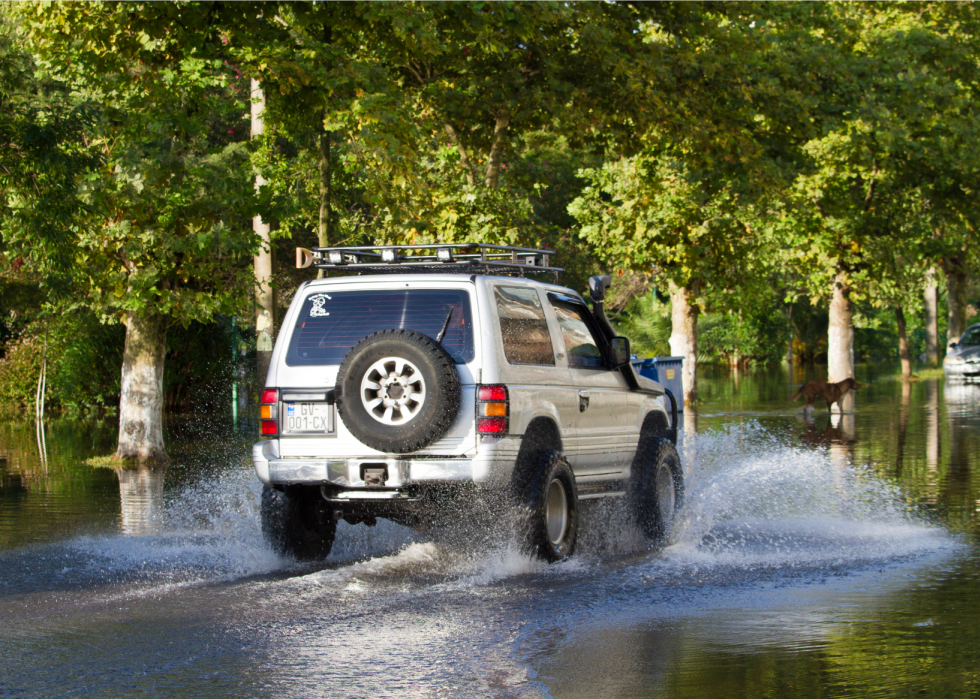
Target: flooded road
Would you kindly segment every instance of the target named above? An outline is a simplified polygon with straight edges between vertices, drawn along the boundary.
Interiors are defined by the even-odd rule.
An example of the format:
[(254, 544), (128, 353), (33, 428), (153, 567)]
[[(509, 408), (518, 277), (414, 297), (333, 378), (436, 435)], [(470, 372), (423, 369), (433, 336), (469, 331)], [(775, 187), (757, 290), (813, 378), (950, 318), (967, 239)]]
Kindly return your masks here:
[(667, 547), (648, 551), (615, 506), (598, 502), (584, 511), (580, 554), (565, 564), (547, 566), (524, 558), (508, 540), (480, 533), (419, 533), (383, 521), (373, 528), (341, 524), (335, 549), (324, 565), (310, 567), (279, 559), (263, 544), (258, 523), (259, 485), (247, 460), (254, 430), (203, 420), (172, 425), (169, 442), (175, 463), (165, 471), (92, 469), (83, 460), (113, 451), (113, 422), (57, 421), (47, 424), (47, 461), (40, 458), (32, 424), (0, 423), (0, 697), (72, 696), (501, 697), (963, 696), (980, 694), (980, 443), (980, 388), (929, 381), (904, 386), (864, 368), (870, 387), (859, 393), (855, 414), (832, 420), (822, 409), (808, 419), (785, 397), (804, 377), (781, 370), (705, 377), (703, 406), (687, 416), (681, 444), (688, 495)]

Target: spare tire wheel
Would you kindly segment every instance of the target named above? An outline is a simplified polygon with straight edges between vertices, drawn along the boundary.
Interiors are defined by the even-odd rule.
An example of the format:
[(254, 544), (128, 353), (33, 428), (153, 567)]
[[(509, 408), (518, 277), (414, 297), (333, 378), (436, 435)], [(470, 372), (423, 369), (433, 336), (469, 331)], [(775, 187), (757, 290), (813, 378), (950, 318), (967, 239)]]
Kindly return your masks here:
[(456, 419), (460, 405), (460, 383), (454, 360), (443, 347), (427, 335), (404, 329), (379, 331), (366, 337), (353, 346), (341, 363), (336, 382), (336, 403), (340, 418), (353, 436), (369, 447), (386, 453), (404, 453), (417, 451), (443, 436)]

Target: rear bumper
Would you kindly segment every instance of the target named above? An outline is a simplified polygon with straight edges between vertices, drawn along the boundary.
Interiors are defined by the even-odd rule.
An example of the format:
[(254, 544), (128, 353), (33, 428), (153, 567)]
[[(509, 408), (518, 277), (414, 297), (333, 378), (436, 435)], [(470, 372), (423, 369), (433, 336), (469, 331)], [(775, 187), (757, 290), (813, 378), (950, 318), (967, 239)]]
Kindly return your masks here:
[(266, 440), (253, 445), (253, 462), (259, 480), (270, 485), (325, 485), (340, 488), (372, 488), (363, 480), (363, 469), (384, 466), (386, 473), (384, 488), (402, 488), (409, 485), (427, 483), (475, 482), (480, 483), (488, 481), (497, 458), (486, 449), (473, 458), (427, 458), (409, 459), (393, 457), (385, 458), (279, 458), (278, 440)]

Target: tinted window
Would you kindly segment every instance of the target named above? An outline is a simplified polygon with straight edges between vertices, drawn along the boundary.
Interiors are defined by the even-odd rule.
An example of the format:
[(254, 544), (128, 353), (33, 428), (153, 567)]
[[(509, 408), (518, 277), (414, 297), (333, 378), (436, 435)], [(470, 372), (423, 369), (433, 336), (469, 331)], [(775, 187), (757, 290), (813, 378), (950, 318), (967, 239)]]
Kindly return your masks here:
[(514, 364), (555, 365), (555, 355), (546, 319), (536, 290), (532, 288), (497, 286), (495, 290), (497, 310), (504, 350), (507, 361)]
[(597, 337), (591, 327), (591, 319), (585, 306), (577, 303), (570, 303), (551, 296), (550, 299), (554, 308), (561, 331), (562, 337), (568, 357), (568, 364), (572, 367), (582, 367), (601, 368), (605, 366), (602, 353), (598, 346)]
[(388, 329), (411, 329), (435, 338), (442, 329), (452, 308), (452, 312), (442, 345), (458, 364), (473, 360), (474, 354), (471, 314), (468, 294), (462, 290), (437, 290), (408, 289), (396, 291), (385, 290), (367, 291), (323, 291), (311, 293), (305, 300), (291, 339), (286, 359), (288, 365), (338, 365), (352, 346), (369, 334)]

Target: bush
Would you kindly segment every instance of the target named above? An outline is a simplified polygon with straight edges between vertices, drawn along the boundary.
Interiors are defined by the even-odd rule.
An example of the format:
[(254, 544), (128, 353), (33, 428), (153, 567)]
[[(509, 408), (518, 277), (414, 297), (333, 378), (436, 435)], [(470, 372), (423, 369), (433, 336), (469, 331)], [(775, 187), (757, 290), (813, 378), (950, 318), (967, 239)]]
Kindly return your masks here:
[(28, 336), (5, 347), (5, 355), (0, 361), (0, 408), (5, 410), (18, 409), (34, 404), (39, 376), (42, 364), (43, 338)]
[(123, 326), (102, 324), (92, 314), (78, 312), (31, 322), (19, 336), (6, 344), (4, 356), (0, 361), (0, 408), (7, 411), (33, 407), (46, 346), (47, 357), (46, 408), (75, 412), (114, 405), (118, 402), (124, 331)]
[[(4, 357), (0, 358), (0, 410), (6, 412), (33, 409), (45, 346), (45, 322), (47, 333), (47, 384), (45, 394), (45, 410), (74, 412), (118, 406), (125, 335), (125, 326), (101, 324), (92, 314), (75, 313), (30, 323), (19, 336), (7, 343)], [(231, 322), (229, 318), (220, 318), (217, 322), (208, 324), (192, 323), (186, 327), (174, 326), (168, 330), (164, 390), (165, 411), (214, 411), (227, 405), (230, 400), (233, 375)]]

